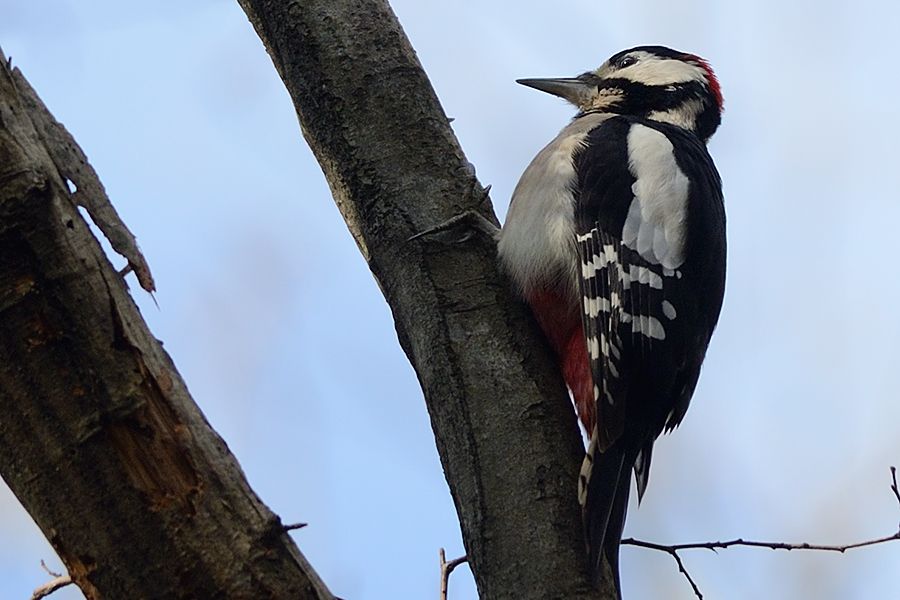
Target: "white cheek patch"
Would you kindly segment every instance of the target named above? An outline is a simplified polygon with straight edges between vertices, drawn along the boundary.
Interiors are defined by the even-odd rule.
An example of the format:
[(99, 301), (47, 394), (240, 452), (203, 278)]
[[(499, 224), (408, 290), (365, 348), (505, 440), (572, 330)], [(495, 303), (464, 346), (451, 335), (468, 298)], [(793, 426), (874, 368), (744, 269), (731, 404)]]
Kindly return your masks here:
[(632, 189), (634, 195), (623, 227), (622, 242), (652, 264), (660, 264), (667, 269), (674, 270), (683, 263), (689, 181), (676, 162), (672, 143), (661, 132), (641, 124), (633, 124), (629, 131), (627, 141), (628, 146), (629, 168), (635, 179)]
[(666, 110), (649, 112), (648, 119), (662, 122), (666, 122), (691, 131), (695, 129), (697, 116), (703, 111), (703, 104), (698, 100), (688, 100), (673, 108)]
[(690, 82), (695, 81), (707, 84), (707, 73), (702, 67), (678, 60), (661, 58), (646, 52), (637, 52), (631, 55), (638, 59), (636, 64), (608, 73), (609, 76), (625, 79), (647, 85), (664, 85)]

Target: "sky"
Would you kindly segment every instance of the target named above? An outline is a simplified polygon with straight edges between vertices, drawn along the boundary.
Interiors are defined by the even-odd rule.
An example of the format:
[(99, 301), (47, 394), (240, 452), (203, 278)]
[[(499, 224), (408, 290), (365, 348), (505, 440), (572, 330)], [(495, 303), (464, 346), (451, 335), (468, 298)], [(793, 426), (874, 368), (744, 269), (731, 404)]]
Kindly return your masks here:
[[(884, 1), (829, 2), (589, 1), (444, 3), (404, 0), (392, 3), (482, 183), (492, 185), (492, 201), (502, 218), (520, 172), (574, 113), (563, 101), (514, 84), (515, 78), (577, 75), (631, 45), (662, 44), (704, 56), (716, 68), (725, 96), (725, 121), (709, 146), (724, 180), (729, 236), (728, 282), (723, 312), (690, 410), (681, 428), (656, 444), (652, 480), (641, 507), (631, 506), (625, 535), (668, 544), (736, 538), (840, 544), (892, 534), (900, 520), (900, 506), (889, 490), (889, 465), (900, 465), (900, 278), (893, 260), (900, 246), (896, 34), (900, 27), (900, 4)], [(236, 2), (220, 0), (137, 2), (43, 0), (0, 0), (0, 44), (84, 149), (147, 257), (157, 282), (159, 308), (130, 281), (146, 321), (173, 358), (198, 404), (239, 460), (256, 492), (286, 522), (309, 522), (293, 537), (333, 592), (349, 600), (437, 598), (439, 547), (454, 557), (463, 553), (459, 529), (416, 377), (398, 344), (388, 308), (334, 205), (321, 171), (303, 140), (290, 100), (260, 42)], [(684, 552), (684, 562), (708, 600), (896, 598), (900, 541), (840, 555), (748, 549)], [(60, 561), (10, 491), (0, 481), (0, 598), (25, 598), (48, 578), (39, 561), (61, 570)], [(622, 550), (623, 592), (628, 600), (694, 598), (669, 555), (628, 546)], [(474, 582), (465, 566), (450, 578), (450, 599), (475, 599)], [(82, 597), (70, 587), (53, 595), (62, 600)]]

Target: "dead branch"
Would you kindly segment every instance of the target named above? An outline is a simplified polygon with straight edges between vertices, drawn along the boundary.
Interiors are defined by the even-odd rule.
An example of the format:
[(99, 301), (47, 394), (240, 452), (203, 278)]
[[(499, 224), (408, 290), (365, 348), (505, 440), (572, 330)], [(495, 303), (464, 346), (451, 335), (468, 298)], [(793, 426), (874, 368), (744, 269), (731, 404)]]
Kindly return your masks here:
[(446, 556), (444, 548), (439, 548), (440, 572), (440, 576), (441, 580), (440, 585), (440, 600), (447, 600), (448, 596), (448, 588), (449, 576), (456, 567), (468, 561), (465, 555), (449, 561), (446, 560)]
[(19, 69), (12, 69), (11, 73), (22, 102), (35, 129), (60, 175), (75, 186), (70, 198), (88, 212), (91, 218), (110, 243), (114, 250), (128, 260), (128, 267), (134, 272), (141, 287), (149, 293), (155, 292), (155, 284), (146, 260), (138, 247), (135, 237), (121, 219), (111, 202), (99, 177), (81, 148), (66, 128), (57, 121)]
[[(87, 598), (155, 598), (268, 597), (331, 600), (333, 596), (286, 532), (271, 525), (280, 522), (251, 489), (237, 461), (197, 407), (168, 355), (146, 326), (121, 277), (108, 260), (75, 204), (84, 204), (114, 246), (125, 255), (146, 288), (153, 288), (149, 270), (102, 191), (102, 186), (72, 138), (50, 114), (17, 69), (10, 70), (0, 50), (0, 307), (3, 311), (0, 354), (0, 474), (46, 536), (66, 568), (67, 574)], [(38, 598), (68, 583), (62, 576), (35, 591)], [(154, 576), (160, 572), (184, 574), (170, 579)], [(73, 198), (66, 180), (78, 187)]]
[(60, 589), (73, 583), (72, 578), (68, 575), (59, 575), (50, 581), (40, 586), (33, 591), (31, 598), (31, 600), (38, 600), (47, 596)]

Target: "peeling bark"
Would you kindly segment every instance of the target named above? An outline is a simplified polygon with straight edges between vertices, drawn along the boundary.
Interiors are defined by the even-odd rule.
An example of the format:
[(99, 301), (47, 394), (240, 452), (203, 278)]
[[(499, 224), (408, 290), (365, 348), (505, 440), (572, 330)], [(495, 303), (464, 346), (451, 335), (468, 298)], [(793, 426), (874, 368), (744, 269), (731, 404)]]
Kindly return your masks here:
[(446, 477), (458, 512), (465, 546), (481, 597), (529, 599), (615, 597), (609, 587), (601, 594), (590, 589), (576, 489), (577, 473), (584, 451), (570, 402), (547, 347), (523, 305), (513, 297), (497, 268), (494, 241), (478, 235), (464, 244), (446, 244), (429, 237), (409, 242), (410, 237), (469, 209), (497, 222), (492, 210), (481, 205), (481, 190), (430, 84), (396, 18), (384, 0), (239, 0), (265, 45), (294, 102), (305, 137), (323, 169), (337, 205), (392, 310), (399, 339), (421, 382)]
[(255, 495), (223, 440), (211, 429), (159, 342), (150, 334), (120, 275), (114, 270), (88, 228), (66, 186), (66, 177), (74, 180), (93, 217), (107, 220), (102, 228), (135, 267), (146, 269), (142, 283), (152, 287), (149, 271), (126, 228), (119, 220), (77, 144), (45, 109), (19, 72), (11, 70), (0, 52), (0, 372), (0, 473), (57, 551), (72, 578), (89, 600), (104, 598), (290, 598), (329, 599), (333, 597), (284, 530), (280, 520)]
[[(4, 66), (0, 72), (0, 473), (54, 546), (87, 598), (333, 598), (285, 532), (281, 522), (252, 492), (224, 442), (209, 427), (161, 346), (147, 330), (122, 281), (103, 254), (75, 206), (83, 205), (150, 290), (154, 286), (145, 262), (77, 145), (15, 74)], [(482, 598), (612, 598), (615, 593), (590, 590), (575, 485), (583, 449), (571, 405), (549, 351), (525, 307), (513, 297), (497, 268), (494, 241), (480, 235), (460, 245), (429, 237), (411, 242), (409, 237), (470, 209), (496, 222), (433, 91), (394, 15), (383, 0), (239, 0), (266, 46), (295, 103), (303, 132), (322, 166), (338, 206), (393, 311), (399, 339), (420, 380), (469, 559)], [(65, 186), (68, 178), (79, 188), (73, 199)]]

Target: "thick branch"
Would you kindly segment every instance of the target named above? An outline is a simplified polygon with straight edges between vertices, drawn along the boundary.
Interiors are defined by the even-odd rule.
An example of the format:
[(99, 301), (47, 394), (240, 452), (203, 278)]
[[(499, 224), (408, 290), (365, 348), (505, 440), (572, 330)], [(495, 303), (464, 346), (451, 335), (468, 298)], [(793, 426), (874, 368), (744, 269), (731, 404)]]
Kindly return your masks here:
[(458, 512), (467, 553), (482, 598), (598, 598), (589, 588), (579, 511), (574, 490), (583, 448), (564, 386), (527, 312), (512, 296), (497, 270), (493, 240), (481, 235), (464, 244), (444, 245), (427, 237), (407, 242), (410, 237), (471, 208), (497, 222), (491, 210), (480, 206), (481, 190), (448, 124), (448, 120), (393, 13), (384, 0), (239, 0), (268, 50), (293, 99), (304, 135), (323, 169), (338, 206), (393, 311), (398, 337), (422, 384), (442, 463)]
[[(75, 144), (58, 123), (33, 112), (38, 105), (25, 103), (17, 86), (22, 75), (10, 71), (0, 53), (0, 370), (0, 473), (55, 548), (72, 578), (88, 598), (333, 598), (271, 512), (250, 489), (237, 462), (194, 404), (167, 354), (148, 331), (120, 276), (110, 265), (70, 197), (63, 177), (77, 177), (80, 192), (97, 193), (86, 171), (61, 174), (60, 167), (76, 148), (52, 148), (56, 143)], [(122, 234), (111, 207), (101, 209), (107, 224)], [(144, 260), (133, 254), (128, 258), (140, 268)], [(98, 198), (84, 199), (87, 206), (99, 207)], [(41, 126), (57, 127), (51, 135)]]

